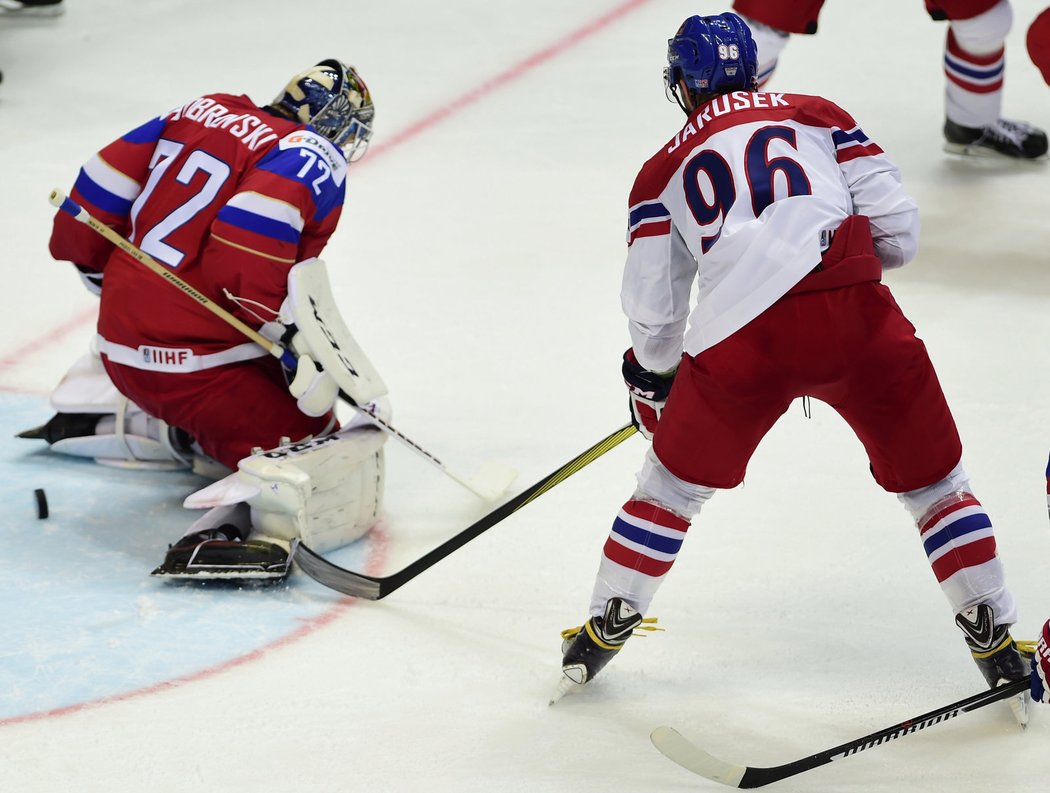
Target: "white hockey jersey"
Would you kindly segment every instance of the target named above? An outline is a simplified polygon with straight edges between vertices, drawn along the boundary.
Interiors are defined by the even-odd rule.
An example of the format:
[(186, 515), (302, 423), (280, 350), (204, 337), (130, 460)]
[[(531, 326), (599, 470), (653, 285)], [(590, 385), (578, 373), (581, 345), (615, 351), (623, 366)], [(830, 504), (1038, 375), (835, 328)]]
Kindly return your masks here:
[[(682, 130), (641, 168), (630, 195), (627, 256), (621, 295), (636, 357), (647, 369), (663, 372), (675, 368), (684, 350), (692, 356), (720, 342), (764, 311), (818, 265), (834, 231), (851, 214), (868, 216), (876, 251), (886, 268), (901, 266), (915, 255), (919, 226), (917, 206), (901, 187), (899, 171), (845, 110), (819, 96), (740, 92), (722, 95), (693, 112)], [(696, 304), (690, 311), (693, 282), (697, 282)]]

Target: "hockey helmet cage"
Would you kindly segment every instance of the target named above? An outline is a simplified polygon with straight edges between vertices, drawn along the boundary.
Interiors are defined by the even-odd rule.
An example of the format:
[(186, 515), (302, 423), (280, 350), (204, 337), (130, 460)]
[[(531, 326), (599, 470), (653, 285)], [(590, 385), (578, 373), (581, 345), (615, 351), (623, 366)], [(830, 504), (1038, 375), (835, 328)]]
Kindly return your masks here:
[(371, 95), (366, 85), (354, 68), (334, 59), (327, 59), (293, 77), (271, 104), (295, 120), (311, 125), (316, 131), (342, 149), (350, 163), (359, 159), (364, 153), (372, 134), (374, 107)]
[(734, 90), (757, 91), (757, 46), (746, 23), (736, 14), (728, 12), (711, 16), (692, 16), (684, 21), (673, 38), (668, 40), (668, 64), (664, 70), (665, 89), (670, 99), (686, 109), (679, 94), (683, 82), (687, 91), (696, 96), (719, 94)]

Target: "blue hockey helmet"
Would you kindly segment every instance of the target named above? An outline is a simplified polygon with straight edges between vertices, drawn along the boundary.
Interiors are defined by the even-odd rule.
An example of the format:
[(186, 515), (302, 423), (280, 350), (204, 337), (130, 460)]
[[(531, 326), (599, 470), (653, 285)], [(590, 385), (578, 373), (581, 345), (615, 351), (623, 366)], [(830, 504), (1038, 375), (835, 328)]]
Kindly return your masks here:
[(293, 119), (309, 125), (342, 149), (348, 161), (355, 161), (363, 155), (372, 134), (374, 107), (371, 95), (366, 85), (354, 68), (334, 59), (327, 59), (293, 77), (271, 104)]
[(757, 91), (757, 47), (747, 24), (736, 14), (728, 12), (717, 15), (690, 17), (683, 22), (675, 36), (668, 40), (668, 64), (664, 70), (665, 87), (668, 97), (686, 109), (679, 91), (684, 89), (690, 92), (694, 107), (698, 104), (696, 96), (719, 94), (734, 90)]

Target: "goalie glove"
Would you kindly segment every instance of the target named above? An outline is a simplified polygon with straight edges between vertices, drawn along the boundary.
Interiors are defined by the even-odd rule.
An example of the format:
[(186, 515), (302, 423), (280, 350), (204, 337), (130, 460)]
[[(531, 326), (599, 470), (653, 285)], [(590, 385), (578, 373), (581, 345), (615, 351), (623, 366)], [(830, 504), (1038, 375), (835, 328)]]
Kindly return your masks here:
[(322, 416), (332, 410), (339, 396), (339, 386), (331, 376), (311, 355), (301, 333), (286, 312), (287, 302), (282, 308), (278, 320), (265, 323), (259, 330), (262, 335), (291, 351), (297, 357), (297, 365), (294, 371), (284, 367), (290, 393), (296, 400), (300, 411), (309, 416), (316, 417)]
[(623, 356), (622, 374), (629, 393), (629, 401), (632, 423), (646, 439), (651, 441), (672, 386), (676, 369), (666, 373), (657, 373), (643, 368), (636, 359), (633, 349), (628, 349)]
[(308, 416), (317, 417), (325, 415), (334, 407), (339, 395), (339, 387), (333, 378), (325, 371), (307, 354), (303, 354), (298, 357), (296, 370), (289, 384), (289, 391), (296, 399), (299, 410)]
[(1031, 696), (1034, 701), (1050, 704), (1050, 620), (1048, 620), (1042, 628), (1032, 661), (1031, 683), (1032, 681)]

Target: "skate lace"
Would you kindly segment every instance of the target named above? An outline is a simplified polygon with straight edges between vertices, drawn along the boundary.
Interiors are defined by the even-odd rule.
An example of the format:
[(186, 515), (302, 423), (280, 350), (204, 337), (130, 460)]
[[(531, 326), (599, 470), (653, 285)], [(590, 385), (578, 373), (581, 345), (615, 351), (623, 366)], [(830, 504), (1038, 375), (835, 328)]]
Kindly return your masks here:
[[(648, 618), (643, 618), (640, 624), (633, 629), (631, 635), (637, 635), (644, 636), (645, 632), (665, 631), (665, 629), (656, 625), (658, 621), (658, 617), (650, 617)], [(575, 638), (583, 629), (583, 625), (561, 630), (560, 635), (563, 640)]]
[(989, 138), (1010, 143), (1022, 149), (1024, 141), (1033, 131), (1033, 127), (1025, 123), (1006, 119), (1000, 119), (986, 128), (984, 135)]

